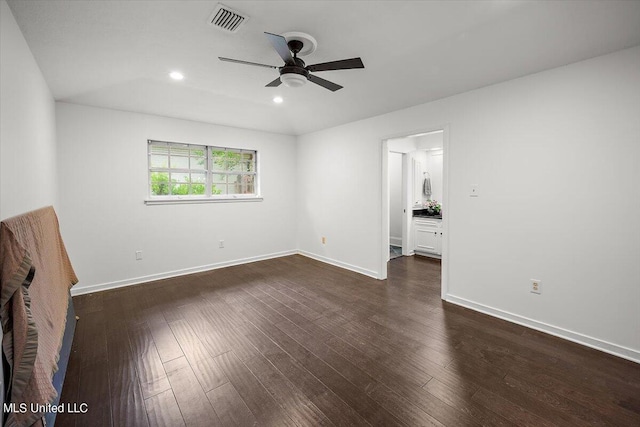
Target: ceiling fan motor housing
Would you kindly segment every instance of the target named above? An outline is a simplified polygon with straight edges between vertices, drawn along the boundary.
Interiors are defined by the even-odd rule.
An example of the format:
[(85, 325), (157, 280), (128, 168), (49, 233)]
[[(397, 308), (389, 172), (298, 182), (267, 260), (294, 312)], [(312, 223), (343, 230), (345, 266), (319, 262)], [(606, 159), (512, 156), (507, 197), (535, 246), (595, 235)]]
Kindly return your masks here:
[(299, 87), (305, 84), (309, 77), (309, 71), (305, 69), (305, 65), (304, 61), (296, 56), (297, 52), (302, 48), (302, 43), (296, 40), (292, 40), (288, 44), (293, 54), (293, 58), (294, 64), (287, 64), (279, 69), (282, 83), (289, 87)]
[(300, 52), (304, 45), (302, 41), (293, 39), (288, 41), (287, 44), (289, 48), (294, 55), (294, 59), (299, 52)]

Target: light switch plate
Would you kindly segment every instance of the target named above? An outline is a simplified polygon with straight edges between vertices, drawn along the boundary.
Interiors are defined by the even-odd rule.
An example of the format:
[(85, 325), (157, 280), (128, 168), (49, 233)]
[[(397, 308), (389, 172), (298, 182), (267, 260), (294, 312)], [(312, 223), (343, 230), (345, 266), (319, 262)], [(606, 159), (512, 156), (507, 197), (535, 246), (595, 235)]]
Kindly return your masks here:
[(471, 184), (470, 187), (470, 191), (469, 196), (472, 197), (478, 197), (479, 195), (479, 188), (478, 184)]

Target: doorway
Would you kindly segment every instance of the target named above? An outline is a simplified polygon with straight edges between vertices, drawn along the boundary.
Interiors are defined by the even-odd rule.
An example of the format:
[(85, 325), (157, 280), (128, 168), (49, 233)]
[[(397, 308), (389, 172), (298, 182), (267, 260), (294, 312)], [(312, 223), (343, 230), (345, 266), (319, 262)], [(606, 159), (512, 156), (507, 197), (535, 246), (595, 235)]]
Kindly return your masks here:
[(403, 233), (403, 212), (406, 201), (404, 196), (407, 184), (404, 172), (405, 153), (397, 151), (393, 151), (393, 144), (391, 141), (388, 157), (388, 169), (389, 201), (389, 261), (407, 254), (408, 243), (406, 233)]
[(444, 300), (447, 294), (448, 242), (448, 220), (449, 216), (447, 207), (449, 130), (447, 125), (441, 127), (408, 133), (385, 138), (382, 142), (382, 228), (381, 279), (386, 279), (388, 263), (401, 256), (423, 256), (441, 260), (441, 296)]

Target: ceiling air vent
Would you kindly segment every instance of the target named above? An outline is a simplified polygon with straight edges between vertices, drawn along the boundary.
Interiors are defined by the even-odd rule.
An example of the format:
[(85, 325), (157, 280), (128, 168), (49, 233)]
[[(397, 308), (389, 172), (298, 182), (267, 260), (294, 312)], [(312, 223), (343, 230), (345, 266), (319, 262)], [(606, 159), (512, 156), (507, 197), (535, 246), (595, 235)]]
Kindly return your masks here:
[(224, 31), (233, 33), (237, 32), (240, 27), (249, 17), (220, 3), (219, 2), (209, 19), (209, 24)]

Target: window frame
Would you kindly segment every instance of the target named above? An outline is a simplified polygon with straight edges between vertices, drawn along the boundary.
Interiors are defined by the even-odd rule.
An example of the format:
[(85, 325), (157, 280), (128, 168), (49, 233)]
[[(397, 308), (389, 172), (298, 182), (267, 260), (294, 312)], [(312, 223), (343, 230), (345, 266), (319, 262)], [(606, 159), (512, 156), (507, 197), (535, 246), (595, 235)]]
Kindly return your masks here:
[[(177, 142), (147, 139), (147, 197), (144, 202), (148, 205), (159, 204), (190, 203), (233, 202), (262, 201), (260, 185), (260, 162), (258, 150), (252, 149)], [(152, 174), (157, 172), (169, 173), (169, 193), (172, 187), (171, 173), (189, 173), (189, 192), (191, 192), (193, 183), (191, 173), (205, 173), (205, 194), (171, 195), (152, 195)], [(213, 175), (229, 175), (253, 176), (254, 193), (249, 194), (212, 194), (213, 180)], [(241, 156), (243, 152), (253, 153), (253, 172), (222, 170), (214, 170), (214, 151), (238, 152)], [(168, 146), (168, 165), (162, 168), (152, 167), (152, 148), (154, 146)], [(187, 156), (177, 155), (175, 157), (186, 157), (189, 161), (188, 168), (171, 168), (171, 147), (178, 147), (189, 150)], [(205, 150), (205, 169), (191, 168), (192, 152), (194, 148)], [(227, 180), (226, 186), (230, 185)]]

